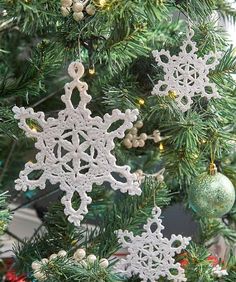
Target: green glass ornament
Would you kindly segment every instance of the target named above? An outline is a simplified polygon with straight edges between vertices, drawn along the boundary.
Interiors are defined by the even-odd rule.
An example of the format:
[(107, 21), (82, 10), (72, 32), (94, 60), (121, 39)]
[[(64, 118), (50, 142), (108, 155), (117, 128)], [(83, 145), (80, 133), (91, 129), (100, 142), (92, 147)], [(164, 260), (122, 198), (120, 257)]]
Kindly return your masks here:
[(209, 172), (205, 172), (196, 177), (190, 188), (189, 195), (189, 202), (191, 207), (195, 212), (201, 216), (211, 218), (216, 218), (221, 217), (232, 209), (235, 201), (235, 190), (233, 185), (231, 181), (224, 175), (220, 173), (215, 170)]

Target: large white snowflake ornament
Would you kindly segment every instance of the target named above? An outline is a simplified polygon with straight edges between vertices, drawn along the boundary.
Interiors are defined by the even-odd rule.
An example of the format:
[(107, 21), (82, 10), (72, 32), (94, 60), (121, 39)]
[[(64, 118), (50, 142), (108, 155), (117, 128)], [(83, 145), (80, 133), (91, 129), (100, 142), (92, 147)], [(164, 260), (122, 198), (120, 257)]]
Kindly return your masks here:
[(194, 30), (190, 29), (186, 39), (181, 47), (180, 46), (181, 51), (178, 56), (175, 55), (171, 56), (169, 51), (164, 50), (158, 51), (156, 50), (152, 52), (155, 59), (163, 68), (165, 73), (164, 77), (164, 81), (159, 80), (157, 84), (153, 87), (152, 95), (166, 96), (171, 91), (175, 91), (177, 104), (181, 111), (184, 112), (190, 109), (192, 102), (192, 97), (197, 94), (208, 99), (213, 98), (220, 98), (215, 84), (210, 82), (208, 76), (210, 69), (214, 70), (219, 61), (220, 56), (221, 58), (221, 52), (211, 52), (202, 58), (197, 56), (196, 52), (198, 51), (196, 43), (191, 40), (194, 34)]
[(117, 264), (116, 269), (119, 273), (123, 273), (129, 276), (136, 274), (144, 282), (155, 282), (161, 277), (165, 277), (169, 280), (177, 282), (183, 281), (187, 281), (184, 274), (184, 269), (182, 269), (179, 263), (175, 263), (173, 256), (178, 253), (188, 245), (191, 238), (187, 238), (180, 236), (172, 235), (170, 240), (164, 237), (161, 232), (164, 228), (162, 225), (162, 220), (159, 218), (161, 214), (161, 209), (155, 206), (152, 211), (152, 218), (149, 218), (146, 225), (144, 225), (144, 232), (139, 236), (134, 236), (132, 232), (119, 230), (117, 233), (119, 243), (121, 243), (123, 248), (127, 248), (129, 253), (125, 259), (121, 259)]
[[(67, 70), (69, 74), (74, 80), (65, 85), (65, 94), (61, 98), (67, 107), (64, 110), (60, 111), (57, 119), (49, 117), (47, 120), (43, 112), (34, 112), (33, 108), (14, 107), (15, 118), (19, 120), (19, 127), (23, 129), (28, 137), (32, 137), (37, 139), (35, 146), (39, 151), (36, 156), (36, 163), (28, 162), (15, 183), (16, 190), (22, 190), (38, 188), (44, 189), (47, 179), (53, 184), (59, 183), (61, 190), (65, 191), (65, 195), (62, 199), (62, 202), (65, 206), (65, 214), (69, 216), (68, 220), (78, 226), (86, 213), (88, 212), (87, 207), (93, 200), (86, 194), (92, 190), (92, 185), (96, 184), (100, 185), (104, 182), (109, 182), (112, 188), (123, 192), (127, 192), (131, 195), (140, 195), (141, 192), (136, 174), (131, 174), (129, 166), (117, 166), (115, 157), (111, 153), (115, 146), (114, 142), (114, 138), (123, 138), (125, 131), (133, 126), (132, 122), (137, 120), (138, 110), (127, 110), (124, 114), (117, 109), (113, 110), (111, 115), (105, 114), (103, 118), (97, 116), (91, 118), (91, 113), (86, 104), (91, 100), (91, 96), (87, 94), (88, 85), (80, 80), (84, 73), (84, 68), (82, 64), (78, 62), (72, 62)], [(74, 106), (71, 100), (72, 94), (76, 87), (79, 91), (80, 95), (80, 101), (78, 106)], [(42, 129), (41, 132), (33, 130), (27, 124), (28, 120), (33, 120), (39, 124)], [(76, 211), (72, 206), (72, 198), (75, 193), (80, 197), (80, 206)], [(122, 120), (122, 124), (116, 130), (111, 130), (112, 123)], [(31, 179), (30, 175), (35, 171), (40, 171), (41, 175), (38, 179)]]

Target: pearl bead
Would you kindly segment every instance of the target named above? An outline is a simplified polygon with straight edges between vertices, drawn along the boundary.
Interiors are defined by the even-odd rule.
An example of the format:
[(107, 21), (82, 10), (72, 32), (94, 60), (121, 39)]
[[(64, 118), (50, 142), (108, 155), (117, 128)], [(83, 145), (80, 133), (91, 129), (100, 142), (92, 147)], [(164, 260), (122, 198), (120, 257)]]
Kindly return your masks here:
[(99, 263), (100, 267), (105, 268), (107, 268), (109, 265), (109, 263), (107, 259), (103, 258), (99, 261)]
[(137, 121), (134, 126), (137, 128), (138, 128), (138, 129), (143, 127), (143, 122), (141, 121)]
[(142, 135), (141, 133), (139, 137), (143, 140), (146, 141), (148, 137), (146, 133), (142, 133)]
[(164, 176), (162, 175), (157, 175), (156, 177), (157, 181), (162, 182), (164, 181)]
[(135, 171), (135, 174), (139, 176), (142, 176), (143, 175), (143, 171), (141, 169), (137, 169), (139, 170)]
[(76, 250), (76, 251), (73, 256), (73, 258), (77, 261), (79, 261), (86, 257), (86, 253), (84, 249), (80, 249)]
[(61, 0), (61, 5), (64, 7), (70, 7), (72, 5), (73, 1), (71, 0)]
[(91, 264), (93, 264), (97, 259), (95, 255), (91, 254), (87, 257), (87, 262)]
[(139, 130), (135, 127), (133, 127), (130, 131), (131, 134), (136, 135), (138, 131)]
[(137, 140), (133, 140), (132, 142), (132, 146), (135, 148), (137, 148), (139, 145), (139, 141)]
[(132, 144), (130, 140), (130, 139), (125, 138), (123, 141), (124, 146), (129, 149), (132, 148)]
[(41, 261), (42, 264), (47, 264), (49, 260), (47, 258), (43, 258)]
[(73, 11), (78, 13), (83, 11), (84, 7), (82, 3), (81, 2), (77, 2), (75, 3), (74, 3), (72, 7)]
[(39, 271), (35, 271), (34, 273), (34, 277), (38, 280), (40, 281), (44, 281), (46, 279), (46, 275), (43, 273)]
[(88, 15), (92, 16), (96, 13), (96, 9), (94, 5), (90, 4), (86, 7), (86, 11)]
[(157, 143), (161, 141), (162, 140), (160, 135), (156, 135), (152, 138), (154, 138), (154, 142)]
[(70, 8), (68, 7), (61, 7), (61, 13), (63, 16), (64, 17), (65, 17), (69, 16), (70, 12)]
[(75, 13), (74, 11), (73, 16), (74, 20), (78, 22), (82, 20), (84, 17), (84, 16), (83, 12)]
[(145, 141), (143, 140), (139, 140), (138, 143), (139, 143), (139, 147), (144, 147), (145, 145)]
[(133, 139), (133, 135), (130, 133), (129, 133), (124, 137), (127, 139), (132, 140)]
[(87, 263), (83, 260), (82, 259), (79, 263), (85, 268), (87, 267)]
[(67, 254), (67, 252), (63, 250), (61, 250), (58, 252), (58, 256), (61, 257), (65, 257)]
[(53, 260), (57, 258), (57, 254), (52, 254), (51, 256), (50, 254), (49, 260)]
[(160, 131), (158, 130), (154, 130), (153, 132), (153, 136), (160, 135)]
[(31, 265), (31, 266), (33, 270), (37, 270), (40, 269), (41, 265), (42, 264), (38, 261), (34, 261)]

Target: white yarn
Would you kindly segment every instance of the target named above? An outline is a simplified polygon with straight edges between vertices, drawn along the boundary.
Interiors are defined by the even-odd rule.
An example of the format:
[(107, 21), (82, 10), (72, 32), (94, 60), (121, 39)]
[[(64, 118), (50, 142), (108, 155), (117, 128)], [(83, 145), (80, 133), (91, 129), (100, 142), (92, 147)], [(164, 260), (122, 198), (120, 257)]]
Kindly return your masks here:
[[(69, 74), (74, 80), (65, 85), (65, 94), (61, 98), (67, 107), (64, 110), (60, 111), (57, 119), (49, 117), (47, 120), (43, 112), (34, 112), (33, 108), (14, 107), (15, 118), (19, 120), (19, 127), (25, 131), (28, 137), (32, 137), (37, 139), (35, 146), (39, 151), (36, 156), (37, 163), (28, 162), (15, 183), (15, 190), (23, 190), (39, 188), (44, 190), (47, 179), (53, 184), (59, 183), (61, 190), (65, 191), (65, 195), (62, 199), (62, 202), (65, 206), (65, 214), (69, 216), (68, 220), (78, 226), (86, 213), (88, 212), (87, 207), (92, 200), (86, 193), (91, 192), (93, 184), (101, 185), (105, 181), (110, 183), (111, 187), (122, 192), (127, 192), (131, 195), (140, 195), (141, 191), (136, 174), (131, 174), (129, 166), (116, 166), (116, 159), (111, 153), (115, 146), (114, 142), (114, 138), (122, 139), (126, 130), (132, 128), (134, 122), (137, 118), (138, 110), (127, 110), (123, 113), (117, 109), (113, 110), (111, 115), (105, 114), (103, 118), (97, 116), (91, 118), (91, 113), (87, 106), (91, 99), (91, 96), (87, 94), (88, 85), (80, 80), (84, 73), (84, 66), (79, 62), (72, 62), (67, 70)], [(71, 99), (72, 93), (75, 88), (79, 89), (80, 97), (80, 101), (78, 106), (73, 106)], [(72, 206), (71, 200), (75, 192), (78, 194), (81, 200), (80, 206), (76, 211)], [(42, 129), (42, 132), (38, 132), (30, 128), (26, 122), (30, 119), (36, 121)], [(44, 171), (37, 181), (29, 179), (29, 174), (36, 170)], [(123, 124), (113, 131), (109, 129), (113, 123), (122, 119)], [(117, 174), (122, 176), (122, 181), (115, 179), (113, 173)]]
[[(158, 51), (156, 50), (152, 52), (158, 64), (162, 66), (165, 73), (164, 77), (164, 81), (158, 81), (153, 90), (151, 95), (167, 96), (169, 91), (175, 91), (177, 95), (176, 100), (178, 106), (182, 112), (184, 112), (190, 109), (193, 102), (192, 97), (197, 94), (208, 99), (213, 98), (220, 98), (215, 84), (210, 82), (208, 76), (210, 69), (214, 70), (219, 61), (220, 56), (221, 58), (221, 52), (211, 52), (202, 58), (197, 56), (196, 53), (198, 50), (196, 43), (191, 40), (194, 34), (194, 30), (190, 29), (186, 39), (181, 47), (180, 46), (181, 51), (178, 56), (175, 55), (171, 56), (169, 51), (164, 50)], [(208, 95), (206, 88), (211, 91)]]
[[(169, 280), (177, 282), (183, 281), (187, 281), (184, 274), (184, 269), (182, 269), (179, 263), (175, 263), (174, 257), (177, 252), (178, 254), (188, 245), (191, 238), (186, 238), (179, 235), (177, 236), (172, 234), (171, 239), (163, 238), (163, 234), (161, 232), (164, 228), (162, 225), (162, 220), (159, 218), (161, 214), (161, 209), (155, 206), (152, 211), (152, 218), (149, 218), (146, 225), (144, 225), (144, 232), (139, 236), (134, 236), (132, 232), (120, 230), (116, 233), (123, 248), (128, 248), (128, 253), (126, 259), (122, 259), (117, 263), (116, 270), (120, 273), (124, 273), (130, 276), (134, 274), (138, 274), (140, 279), (144, 282), (155, 282), (161, 277), (165, 277)], [(176, 276), (170, 271), (173, 270), (177, 271)], [(178, 242), (178, 246), (173, 245)]]

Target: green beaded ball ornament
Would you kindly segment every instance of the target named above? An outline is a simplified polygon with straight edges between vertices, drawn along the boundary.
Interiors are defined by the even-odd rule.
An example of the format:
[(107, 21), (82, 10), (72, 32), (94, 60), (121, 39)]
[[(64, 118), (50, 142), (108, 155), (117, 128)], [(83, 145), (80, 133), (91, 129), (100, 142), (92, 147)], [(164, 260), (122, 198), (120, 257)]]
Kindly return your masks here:
[(194, 182), (190, 188), (189, 195), (189, 202), (191, 207), (195, 212), (201, 216), (211, 218), (216, 218), (221, 217), (232, 209), (235, 201), (235, 190), (233, 185), (231, 181), (224, 175), (216, 171), (212, 176), (209, 172), (204, 172), (197, 177)]

